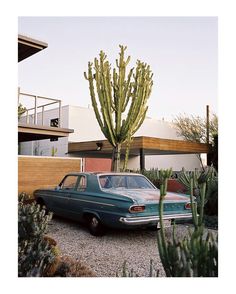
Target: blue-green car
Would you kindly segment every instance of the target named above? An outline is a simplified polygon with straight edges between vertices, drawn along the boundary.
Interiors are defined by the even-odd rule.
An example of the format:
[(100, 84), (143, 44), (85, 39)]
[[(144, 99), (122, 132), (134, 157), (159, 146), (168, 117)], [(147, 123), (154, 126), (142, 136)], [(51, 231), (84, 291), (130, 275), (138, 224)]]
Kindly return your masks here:
[[(98, 236), (103, 234), (106, 227), (119, 228), (157, 227), (159, 222), (158, 210), (160, 191), (143, 175), (132, 173), (70, 173), (65, 176), (59, 185), (54, 189), (42, 189), (34, 191), (34, 197), (39, 204), (45, 205), (47, 209), (58, 215), (87, 223), (91, 234)], [(169, 193), (165, 196), (164, 207), (164, 219), (168, 222), (175, 219), (181, 219), (192, 218), (190, 202), (189, 197), (175, 193)]]

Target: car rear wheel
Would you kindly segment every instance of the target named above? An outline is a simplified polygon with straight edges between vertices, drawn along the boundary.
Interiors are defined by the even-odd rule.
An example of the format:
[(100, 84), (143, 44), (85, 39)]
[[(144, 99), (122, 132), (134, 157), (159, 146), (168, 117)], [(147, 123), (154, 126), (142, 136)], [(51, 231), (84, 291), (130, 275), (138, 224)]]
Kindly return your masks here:
[(105, 234), (105, 229), (98, 217), (97, 217), (93, 215), (93, 216), (90, 217), (88, 221), (88, 225), (90, 233), (95, 236), (101, 236)]

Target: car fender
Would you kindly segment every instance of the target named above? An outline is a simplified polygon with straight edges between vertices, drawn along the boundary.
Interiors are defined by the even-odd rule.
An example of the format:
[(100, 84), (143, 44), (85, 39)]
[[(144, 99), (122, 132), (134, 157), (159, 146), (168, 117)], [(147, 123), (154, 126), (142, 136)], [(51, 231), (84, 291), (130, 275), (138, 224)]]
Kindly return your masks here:
[(100, 216), (99, 213), (93, 210), (91, 210), (87, 209), (83, 211), (83, 217), (86, 215), (94, 215), (101, 221), (102, 221)]

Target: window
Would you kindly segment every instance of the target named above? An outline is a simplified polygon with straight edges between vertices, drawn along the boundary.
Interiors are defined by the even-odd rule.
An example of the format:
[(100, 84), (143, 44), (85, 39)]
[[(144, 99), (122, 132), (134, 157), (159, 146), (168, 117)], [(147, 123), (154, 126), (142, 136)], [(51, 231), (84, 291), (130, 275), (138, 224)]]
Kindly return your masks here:
[(75, 189), (78, 178), (78, 176), (73, 176), (73, 175), (71, 176), (67, 176), (64, 180), (61, 185), (61, 189), (66, 190), (73, 190)]
[(87, 180), (86, 182), (86, 177), (85, 176), (81, 176), (79, 180), (79, 183), (77, 189), (79, 191), (84, 191), (86, 188)]
[(152, 185), (145, 177), (136, 175), (109, 175), (101, 175), (103, 176), (99, 176), (99, 180), (101, 187), (101, 188), (106, 189), (156, 189)]

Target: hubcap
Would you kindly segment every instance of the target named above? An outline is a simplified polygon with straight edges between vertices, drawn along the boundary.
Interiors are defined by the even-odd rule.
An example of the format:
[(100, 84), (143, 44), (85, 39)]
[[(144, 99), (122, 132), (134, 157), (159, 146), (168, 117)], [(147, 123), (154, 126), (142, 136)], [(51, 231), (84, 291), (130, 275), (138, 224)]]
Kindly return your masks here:
[(97, 227), (99, 223), (96, 217), (93, 217), (91, 221), (91, 225), (94, 227)]

